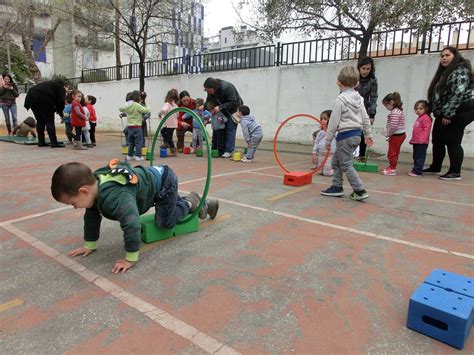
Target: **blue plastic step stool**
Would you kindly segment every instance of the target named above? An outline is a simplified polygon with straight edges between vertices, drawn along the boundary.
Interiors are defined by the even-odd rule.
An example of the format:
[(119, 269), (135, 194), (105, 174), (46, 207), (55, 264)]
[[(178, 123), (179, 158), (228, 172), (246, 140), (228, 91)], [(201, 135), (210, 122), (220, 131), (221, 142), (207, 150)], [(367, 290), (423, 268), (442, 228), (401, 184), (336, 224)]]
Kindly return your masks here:
[[(432, 272), (413, 294), (410, 299), (408, 312), (407, 327), (460, 349), (464, 347), (465, 342), (469, 335), (474, 321), (474, 305), (473, 288), (469, 286), (474, 283), (474, 279), (469, 278), (438, 269)], [(456, 292), (460, 289), (463, 293)]]

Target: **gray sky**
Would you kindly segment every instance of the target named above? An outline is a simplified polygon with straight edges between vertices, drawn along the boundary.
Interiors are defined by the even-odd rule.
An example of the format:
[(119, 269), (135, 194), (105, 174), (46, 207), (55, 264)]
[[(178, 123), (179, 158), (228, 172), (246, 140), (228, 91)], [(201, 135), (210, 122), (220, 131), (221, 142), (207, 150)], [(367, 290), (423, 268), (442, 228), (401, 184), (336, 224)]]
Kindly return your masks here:
[(239, 19), (232, 7), (232, 0), (208, 0), (204, 2), (205, 9), (204, 26), (204, 31), (206, 36), (213, 36), (218, 35), (219, 31), (222, 27), (232, 26), (236, 25), (239, 21)]

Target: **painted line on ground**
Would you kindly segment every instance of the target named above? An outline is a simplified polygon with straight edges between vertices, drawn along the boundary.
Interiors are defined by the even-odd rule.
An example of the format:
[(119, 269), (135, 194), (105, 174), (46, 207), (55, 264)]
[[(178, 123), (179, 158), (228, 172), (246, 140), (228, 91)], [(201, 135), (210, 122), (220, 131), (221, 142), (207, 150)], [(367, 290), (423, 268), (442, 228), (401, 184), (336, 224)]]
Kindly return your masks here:
[(1, 304), (0, 305), (0, 313), (4, 312), (8, 310), (21, 305), (25, 303), (24, 300), (20, 299), (19, 297), (8, 302)]
[[(208, 219), (203, 222), (199, 224), (199, 229), (204, 229), (210, 226), (224, 221), (232, 217), (232, 215), (230, 214), (224, 214), (222, 215), (218, 215), (214, 220)], [(143, 254), (160, 246), (171, 239), (173, 238), (169, 238), (167, 239), (158, 241), (148, 244), (146, 244), (140, 248), (139, 253), (140, 251), (140, 255)]]
[(6, 225), (23, 221), (38, 217), (44, 216), (45, 215), (54, 213), (73, 208), (71, 207), (73, 206), (64, 206), (59, 208), (43, 212), (25, 216), (1, 222), (0, 223), (0, 227), (2, 227)]
[(411, 242), (399, 239), (389, 237), (374, 233), (334, 224), (299, 216), (262, 207), (255, 206), (238, 202), (220, 198), (219, 201), (222, 202), (237, 206), (255, 210), (273, 214), (291, 219), (327, 227), (360, 235), (375, 239), (387, 241), (412, 247), (435, 252), (463, 257), (471, 259), (474, 259), (474, 255), (459, 252), (451, 251), (445, 249), (434, 247), (424, 244)]
[[(225, 173), (211, 176), (211, 180), (215, 178), (225, 177), (228, 176), (241, 174), (246, 173), (250, 173), (265, 170), (277, 168), (281, 168), (277, 165), (273, 165), (275, 166), (271, 166), (253, 169), (235, 171), (233, 172)], [(179, 183), (179, 185), (182, 185), (197, 182), (204, 180), (206, 180), (206, 177), (201, 177), (203, 178), (199, 178), (182, 182)], [(288, 166), (290, 166), (300, 164), (303, 162), (294, 162), (296, 163), (288, 164)]]
[(91, 283), (130, 307), (136, 310), (161, 326), (182, 337), (201, 349), (211, 354), (240, 354), (239, 352), (231, 348), (209, 336), (201, 332), (192, 326), (174, 317), (165, 311), (149, 303), (129, 292), (107, 278), (103, 277), (80, 264), (74, 260), (18, 228), (10, 224), (4, 224), (1, 226), (8, 231), (29, 244), (44, 254), (52, 258), (59, 263), (82, 277), (87, 281)]
[[(415, 199), (425, 200), (435, 202), (439, 202), (449, 204), (459, 205), (463, 206), (474, 207), (474, 204), (463, 203), (459, 202), (436, 199), (418, 196), (390, 192), (377, 190), (372, 190), (368, 189), (367, 191), (369, 192), (381, 194), (392, 195)], [(256, 175), (268, 176), (270, 177), (281, 178), (281, 176), (271, 174), (256, 172), (249, 172)], [(329, 180), (327, 183), (313, 181), (312, 184), (324, 185), (330, 186)], [(347, 185), (343, 185), (344, 188), (351, 188)]]
[(305, 186), (297, 187), (291, 190), (286, 192), (266, 199), (269, 202), (273, 202), (282, 199), (286, 197), (300, 192), (308, 189), (312, 186), (311, 185), (307, 185)]

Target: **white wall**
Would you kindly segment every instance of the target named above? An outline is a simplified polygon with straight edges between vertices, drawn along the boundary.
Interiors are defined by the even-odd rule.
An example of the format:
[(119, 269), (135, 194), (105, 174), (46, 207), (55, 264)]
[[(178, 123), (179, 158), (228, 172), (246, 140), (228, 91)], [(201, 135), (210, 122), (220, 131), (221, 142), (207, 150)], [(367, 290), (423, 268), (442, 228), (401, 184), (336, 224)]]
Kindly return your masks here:
[[(230, 81), (236, 86), (245, 103), (250, 107), (251, 111), (262, 124), (264, 131), (264, 140), (271, 141), (280, 123), (290, 116), (300, 113), (310, 114), (318, 117), (321, 111), (331, 109), (335, 98), (338, 94), (338, 89), (335, 83), (339, 70), (344, 66), (356, 62), (320, 63), (307, 65), (289, 66), (213, 73), (198, 75), (186, 75), (152, 78), (146, 79), (146, 90), (154, 119), (153, 128), (157, 127), (156, 115), (163, 103), (167, 90), (175, 87), (178, 91), (188, 90), (193, 98), (206, 97), (202, 85), (205, 79), (210, 76)], [(430, 54), (376, 59), (375, 64), (379, 87), (379, 100), (374, 127), (375, 137), (375, 150), (382, 153), (386, 152), (388, 148), (383, 132), (385, 128), (387, 111), (381, 103), (382, 98), (390, 92), (399, 91), (404, 103), (408, 136), (411, 137), (411, 130), (416, 117), (413, 111), (413, 105), (417, 100), (426, 98), (426, 90), (439, 63), (439, 54)], [(99, 119), (98, 130), (120, 130), (121, 124), (118, 115), (118, 108), (124, 101), (127, 92), (138, 89), (138, 80), (123, 80), (111, 82), (80, 84), (80, 88), (83, 92), (97, 97), (96, 109)], [(316, 125), (312, 120), (301, 118), (288, 122), (279, 134), (279, 141), (309, 144), (312, 138), (311, 134)], [(466, 128), (463, 144), (466, 156), (474, 157), (473, 124)], [(474, 51), (463, 52), (463, 56), (474, 62)], [(412, 151), (407, 138), (402, 148), (403, 151)], [(19, 110), (19, 118), (24, 117), (25, 113)], [(242, 137), (239, 129), (237, 137)]]

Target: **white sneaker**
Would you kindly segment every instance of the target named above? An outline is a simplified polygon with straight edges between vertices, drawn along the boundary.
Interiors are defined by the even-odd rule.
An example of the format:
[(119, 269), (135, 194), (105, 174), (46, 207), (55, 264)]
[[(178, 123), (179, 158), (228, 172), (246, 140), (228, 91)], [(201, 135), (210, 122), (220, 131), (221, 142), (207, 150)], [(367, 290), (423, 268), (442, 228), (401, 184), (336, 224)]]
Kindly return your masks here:
[(229, 158), (233, 155), (229, 152), (226, 152), (220, 157), (225, 158)]
[(142, 156), (138, 157), (139, 156), (135, 156), (134, 159), (134, 160), (139, 161), (143, 161), (146, 159)]
[(126, 159), (127, 161), (131, 161), (136, 159), (135, 158), (134, 156), (128, 156), (127, 154)]
[(254, 162), (253, 161), (253, 159), (248, 159), (245, 157), (241, 159), (241, 162), (248, 163)]

